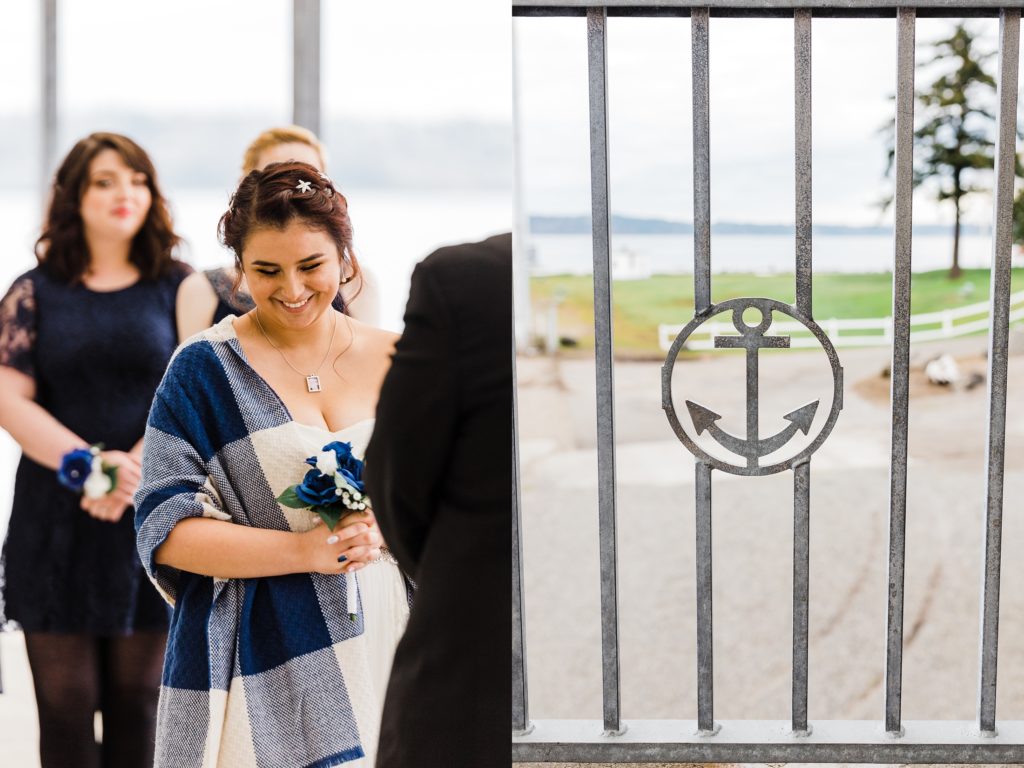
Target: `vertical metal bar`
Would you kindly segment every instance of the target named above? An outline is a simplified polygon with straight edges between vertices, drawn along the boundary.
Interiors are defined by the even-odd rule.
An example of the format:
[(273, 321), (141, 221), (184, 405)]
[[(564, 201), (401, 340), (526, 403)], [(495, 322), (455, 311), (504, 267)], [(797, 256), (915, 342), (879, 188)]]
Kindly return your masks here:
[(694, 235), (694, 296), (695, 314), (700, 315), (711, 306), (710, 176), (709, 63), (709, 8), (696, 8), (691, 11), (692, 57), (693, 141)]
[(514, 337), (512, 343), (513, 400), (512, 425), (512, 457), (513, 461), (512, 472), (512, 729), (514, 733), (525, 734), (529, 728), (525, 641), (525, 620), (523, 606), (523, 592), (520, 475), (516, 358), (516, 345)]
[[(711, 308), (710, 165), (709, 8), (695, 8), (691, 11), (692, 73), (694, 228), (694, 297), (695, 315), (700, 315)], [(713, 711), (713, 625), (712, 560), (712, 503), (711, 466), (699, 461), (695, 465), (696, 520), (697, 675), (698, 731), (703, 734), (716, 733)]]
[(812, 108), (811, 81), (811, 30), (812, 12), (806, 8), (794, 11), (795, 65), (795, 225), (796, 257), (795, 272), (797, 309), (807, 317), (812, 317)]
[(601, 583), (603, 696), (603, 719), (606, 732), (617, 733), (621, 732), (617, 598), (616, 508), (613, 375), (612, 313), (608, 156), (606, 53), (606, 8), (588, 8), (587, 14), (590, 123), (591, 175), (597, 422), (599, 522)]
[[(797, 309), (808, 318), (813, 317), (812, 302), (812, 102), (811, 78), (812, 12), (808, 9), (796, 9), (794, 13), (794, 69), (795, 181), (795, 289)], [(808, 734), (808, 665), (810, 463), (806, 461), (794, 466), (793, 619), (793, 653), (791, 726), (794, 733)]]
[(698, 731), (703, 734), (713, 734), (716, 730), (713, 713), (713, 631), (712, 556), (712, 501), (711, 466), (699, 461), (695, 464), (696, 508), (696, 579), (697, 597)]
[(47, 196), (56, 163), (57, 139), (57, 25), (58, 4), (57, 0), (41, 0), (41, 20), (42, 38), (41, 53), (42, 57), (41, 100), (41, 136), (40, 171), (40, 188), (43, 198)]
[(321, 129), (320, 52), (320, 23), (321, 11), (320, 0), (293, 0), (293, 123), (319, 134)]
[(792, 730), (796, 733), (806, 734), (808, 730), (808, 635), (809, 609), (809, 531), (810, 491), (810, 460), (794, 466), (794, 537), (793, 560), (793, 668), (792, 691)]
[(521, 113), (518, 54), (517, 19), (511, 19), (512, 107), (514, 218), (513, 277), (514, 331), (517, 349), (526, 349), (530, 346), (529, 331), (531, 316), (529, 265), (529, 224), (524, 201), (522, 136), (522, 117)]
[[(517, 734), (526, 733), (529, 726), (523, 595), (520, 475), (516, 351), (521, 344), (526, 345), (526, 324), (529, 311), (525, 253), (525, 227), (523, 223), (521, 156), (519, 139), (521, 131), (518, 102), (518, 78), (516, 54), (516, 23), (512, 22), (513, 111), (515, 210), (515, 241), (513, 249), (513, 283), (514, 287), (512, 357), (513, 385), (513, 460), (512, 495), (513, 501), (512, 560), (512, 731)], [(525, 307), (519, 304), (526, 300)], [(524, 286), (527, 293), (523, 296)]]
[(1007, 386), (1007, 359), (1008, 349), (1014, 171), (1015, 167), (1020, 9), (1003, 9), (1000, 14), (998, 135), (996, 145), (996, 167), (991, 284), (991, 309), (989, 349), (989, 405), (983, 586), (981, 621), (978, 727), (984, 733), (994, 733), (995, 726), (1003, 487)]
[(916, 11), (912, 8), (899, 8), (897, 18), (898, 34), (895, 165), (896, 172), (894, 265), (893, 274), (893, 343), (891, 373), (891, 399), (892, 407), (891, 440), (887, 637), (885, 683), (885, 730), (890, 733), (901, 733), (901, 692), (903, 635), (904, 587), (909, 379), (910, 295), (911, 265), (915, 33)]

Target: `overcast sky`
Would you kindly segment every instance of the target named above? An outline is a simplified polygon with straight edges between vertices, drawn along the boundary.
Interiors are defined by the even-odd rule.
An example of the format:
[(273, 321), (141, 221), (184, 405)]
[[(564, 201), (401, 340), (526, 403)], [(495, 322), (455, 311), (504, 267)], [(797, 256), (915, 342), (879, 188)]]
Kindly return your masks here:
[[(127, 0), (60, 0), (60, 107), (67, 110), (130, 109), (161, 113), (258, 111), (279, 122), (289, 120), (291, 0), (177, 0), (168, 3)], [(510, 9), (506, 0), (447, 0), (432, 4), (410, 0), (382, 3), (327, 1), (323, 3), (323, 92), (325, 117), (435, 122), (453, 120), (510, 121)], [(779, 19), (713, 19), (711, 23), (712, 216), (717, 221), (786, 222), (793, 213), (792, 21)], [(690, 19), (613, 19), (609, 21), (609, 86), (613, 209), (623, 214), (691, 219)], [(878, 130), (891, 116), (896, 40), (894, 19), (815, 19), (813, 23), (814, 197), (816, 221), (871, 225), (881, 219), (876, 203), (887, 191), (881, 177), (886, 155)], [(579, 214), (589, 211), (585, 20), (578, 18), (517, 19), (525, 203), (530, 213)], [(0, 4), (0, 110), (7, 114), (32, 114), (39, 108), (39, 4), (27, 1)], [(928, 55), (927, 43), (949, 31), (950, 20), (920, 19), (917, 34), (920, 58)], [(950, 215), (921, 192), (915, 199), (915, 218), (922, 222), (948, 221)], [(967, 208), (969, 221), (988, 223), (988, 200), (979, 195)], [(974, 20), (990, 49), (995, 47), (997, 19)]]
[[(215, 111), (271, 108), (287, 115), (291, 108), (291, 0), (59, 0), (61, 22), (59, 30), (61, 107), (73, 109), (132, 106), (157, 111)], [(463, 118), (493, 121), (509, 119), (511, 82), (509, 7), (503, 0), (444, 0), (438, 4), (403, 0), (381, 3), (328, 0), (322, 3), (322, 33), (324, 109), (328, 115), (386, 119), (445, 120)], [(4, 111), (33, 111), (39, 103), (39, 2), (26, 0), (0, 3), (0, 73)]]
[[(792, 222), (794, 202), (793, 159), (793, 20), (711, 18), (710, 51), (712, 217), (713, 221)], [(692, 220), (690, 19), (612, 18), (608, 21), (610, 163), (612, 208), (621, 214)], [(885, 147), (878, 129), (892, 117), (896, 50), (895, 19), (814, 19), (813, 24), (813, 178), (815, 219), (821, 223), (876, 224), (881, 218), (875, 203), (884, 196)], [(589, 162), (586, 77), (586, 26), (583, 18), (520, 18), (515, 20), (519, 63), (526, 207), (533, 213), (579, 214), (589, 211)], [(930, 59), (928, 44), (951, 30), (950, 20), (919, 19), (917, 29), (919, 59)], [(952, 221), (950, 211), (938, 209), (923, 191), (915, 199), (915, 219), (922, 222)], [(968, 207), (969, 220), (990, 223), (989, 201), (980, 195)], [(994, 51), (998, 19), (977, 19), (972, 24)], [(932, 71), (918, 73), (919, 87), (935, 78)]]

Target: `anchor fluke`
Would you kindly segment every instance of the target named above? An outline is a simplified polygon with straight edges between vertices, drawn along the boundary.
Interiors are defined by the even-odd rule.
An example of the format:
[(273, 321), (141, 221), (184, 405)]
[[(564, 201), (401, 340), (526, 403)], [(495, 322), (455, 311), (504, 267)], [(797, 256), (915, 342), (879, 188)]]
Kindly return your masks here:
[(814, 418), (819, 401), (816, 400), (797, 409), (783, 417), (794, 424), (806, 435), (808, 433)]
[(687, 400), (686, 403), (692, 421), (698, 435), (712, 427), (716, 421), (723, 417), (720, 415), (694, 402)]

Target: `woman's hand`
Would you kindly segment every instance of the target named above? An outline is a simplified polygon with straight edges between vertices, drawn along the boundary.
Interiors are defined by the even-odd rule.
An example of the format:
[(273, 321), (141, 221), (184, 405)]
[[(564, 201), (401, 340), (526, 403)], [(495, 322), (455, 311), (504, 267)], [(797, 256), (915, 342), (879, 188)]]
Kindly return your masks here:
[(127, 452), (112, 450), (105, 450), (99, 454), (105, 466), (118, 466), (117, 481), (117, 486), (110, 496), (122, 495), (130, 504), (141, 480), (141, 461), (136, 455)]
[(111, 450), (101, 452), (100, 457), (105, 465), (118, 467), (116, 488), (105, 496), (93, 499), (83, 496), (80, 503), (81, 508), (96, 519), (113, 523), (118, 522), (132, 505), (134, 496), (141, 478), (141, 466), (137, 457), (129, 453)]
[(131, 500), (125, 501), (116, 497), (116, 492), (99, 498), (93, 499), (83, 496), (80, 503), (81, 508), (94, 518), (106, 522), (117, 523), (131, 506)]
[(385, 544), (371, 508), (364, 511), (355, 511), (345, 515), (340, 521), (334, 532), (339, 536), (343, 536), (346, 529), (353, 526), (359, 526), (360, 532), (348, 540), (349, 548), (343, 552), (348, 561), (352, 563), (348, 570), (357, 570), (381, 557), (381, 550)]
[(325, 526), (319, 523), (309, 531), (301, 534), (301, 544), (311, 571), (326, 574), (338, 574), (356, 571), (380, 557), (380, 549), (384, 542), (371, 512), (352, 512), (343, 517), (333, 531), (328, 531)]

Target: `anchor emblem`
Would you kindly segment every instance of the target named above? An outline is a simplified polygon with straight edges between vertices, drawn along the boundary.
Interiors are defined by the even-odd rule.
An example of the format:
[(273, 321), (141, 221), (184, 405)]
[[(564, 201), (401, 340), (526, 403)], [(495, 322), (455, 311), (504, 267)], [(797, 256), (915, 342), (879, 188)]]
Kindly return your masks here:
[(721, 445), (730, 451), (746, 458), (749, 467), (756, 467), (758, 458), (772, 453), (787, 443), (798, 430), (808, 435), (819, 401), (815, 400), (784, 416), (791, 424), (775, 435), (763, 439), (759, 438), (759, 404), (758, 353), (761, 348), (790, 348), (790, 336), (766, 336), (765, 332), (771, 324), (771, 314), (762, 312), (762, 321), (756, 326), (748, 325), (743, 319), (743, 310), (737, 307), (733, 312), (733, 323), (741, 336), (716, 336), (713, 341), (716, 348), (746, 348), (746, 397), (747, 430), (745, 439), (734, 436), (715, 424), (722, 417), (713, 411), (687, 399), (686, 404), (698, 436), (706, 431)]
[[(801, 316), (794, 307), (771, 299), (759, 298), (738, 298), (719, 303), (692, 320), (678, 335), (663, 366), (663, 407), (675, 432), (684, 445), (702, 461), (712, 466), (734, 474), (766, 475), (790, 468), (797, 461), (812, 454), (829, 434), (842, 407), (842, 390), (843, 372), (833, 345), (821, 329), (812, 319)], [(782, 416), (789, 424), (774, 434), (762, 438), (759, 433), (759, 353), (762, 348), (791, 348), (791, 336), (768, 334), (774, 311), (796, 319), (815, 336), (825, 352), (832, 370), (834, 387), (831, 407), (824, 425), (807, 445), (790, 458), (771, 465), (760, 465), (759, 460), (778, 451), (788, 444), (798, 432), (809, 435), (821, 401), (816, 399)], [(734, 464), (712, 456), (700, 447), (679, 421), (672, 400), (672, 373), (675, 360), (690, 335), (709, 318), (728, 311), (739, 336), (715, 336), (713, 340), (715, 349), (746, 349), (746, 434), (742, 437), (729, 433), (717, 423), (723, 416), (690, 399), (684, 400), (696, 436), (706, 433), (721, 447), (745, 460), (743, 464)], [(760, 321), (750, 325), (742, 317), (750, 308), (760, 312)]]
[(774, 436), (764, 439), (750, 438), (742, 439), (732, 435), (714, 423), (722, 416), (689, 400), (686, 403), (698, 435), (706, 431), (721, 445), (734, 453), (747, 457), (749, 466), (756, 466), (756, 459), (774, 452), (786, 444), (798, 430), (807, 435), (820, 401), (812, 402), (782, 417), (792, 423)]

